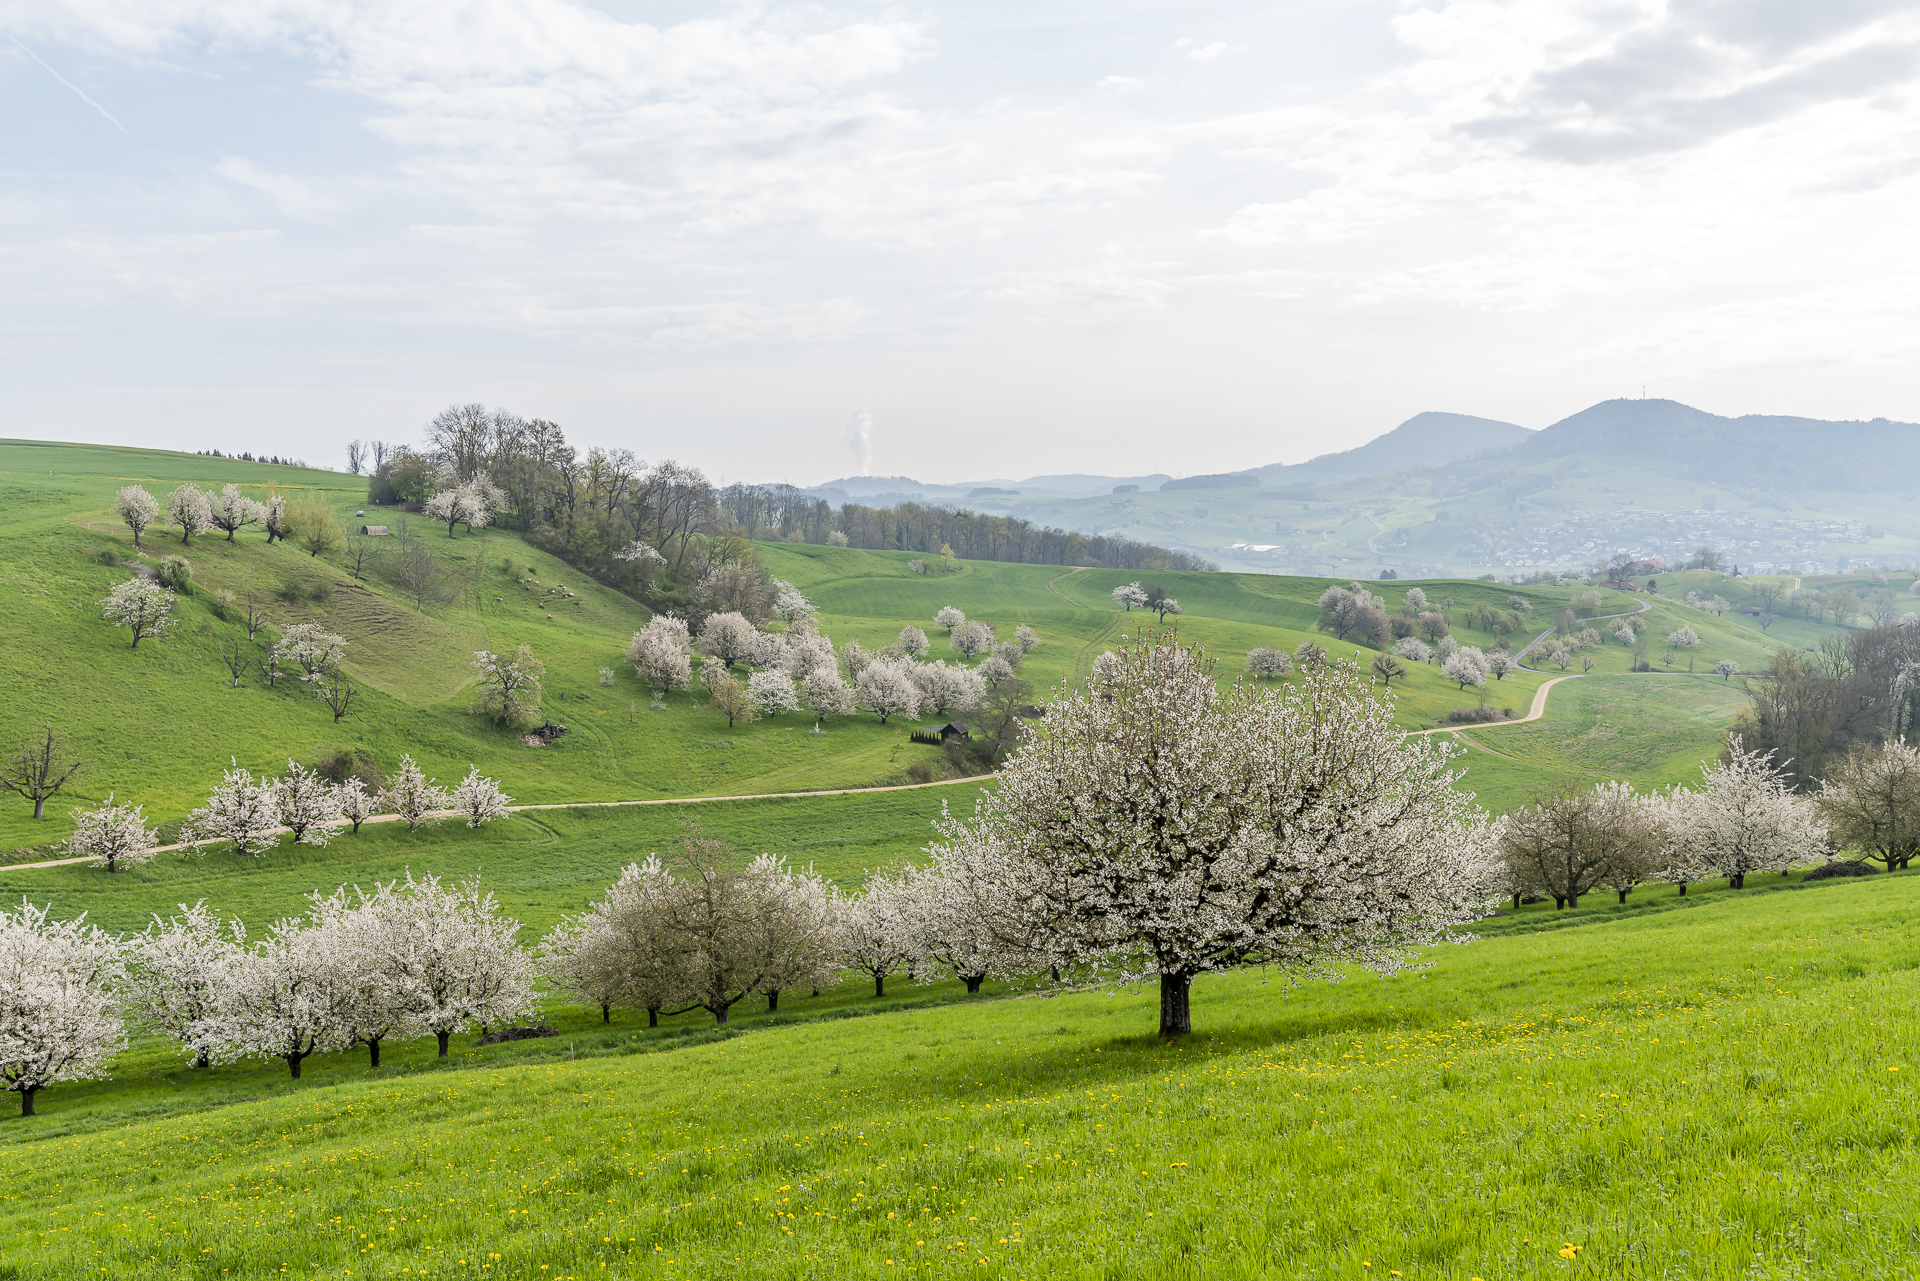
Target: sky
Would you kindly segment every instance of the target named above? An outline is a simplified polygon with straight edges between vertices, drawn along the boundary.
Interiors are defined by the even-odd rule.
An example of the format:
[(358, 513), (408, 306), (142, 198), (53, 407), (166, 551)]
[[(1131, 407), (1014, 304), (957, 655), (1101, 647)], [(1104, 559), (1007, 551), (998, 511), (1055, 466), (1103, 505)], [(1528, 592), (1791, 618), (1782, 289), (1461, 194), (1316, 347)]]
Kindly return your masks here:
[(718, 480), (814, 482), (862, 472), (946, 482), (1063, 472), (1192, 474), (1295, 461), (1362, 443), (1424, 409), (1544, 426), (1600, 400), (1646, 393), (1720, 412), (1919, 420), (1920, 4), (1864, 0), (1436, 0), (724, 3), (540, 0), (0, 0), (0, 435), (288, 454), (339, 467), (349, 438), (411, 441), (445, 404), (476, 401), (560, 422), (573, 440), (699, 465)]

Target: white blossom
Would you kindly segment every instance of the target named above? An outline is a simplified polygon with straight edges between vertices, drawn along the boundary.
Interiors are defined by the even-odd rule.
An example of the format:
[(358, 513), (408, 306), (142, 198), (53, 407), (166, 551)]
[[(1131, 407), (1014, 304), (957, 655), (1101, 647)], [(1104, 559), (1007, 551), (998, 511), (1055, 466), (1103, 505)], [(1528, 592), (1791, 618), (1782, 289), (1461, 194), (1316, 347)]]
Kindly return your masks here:
[(748, 662), (753, 658), (760, 633), (745, 616), (735, 610), (710, 615), (702, 626), (699, 636), (698, 647), (702, 653), (719, 659), (728, 666)]
[(1112, 590), (1111, 595), (1114, 602), (1121, 605), (1129, 612), (1135, 607), (1144, 607), (1147, 603), (1147, 594), (1138, 581), (1118, 586)]
[(189, 542), (194, 535), (204, 532), (211, 527), (212, 510), (208, 495), (191, 484), (183, 484), (172, 491), (166, 500), (166, 510), (170, 524), (180, 527), (183, 543)]
[(688, 689), (692, 681), (691, 665), (692, 643), (685, 620), (669, 613), (655, 615), (640, 631), (634, 633), (626, 657), (640, 681), (664, 694), (668, 689)]
[(988, 698), (987, 682), (980, 670), (950, 664), (937, 660), (931, 663), (914, 665), (904, 669), (921, 693), (922, 708), (942, 715), (969, 712), (985, 706)]
[(1126, 644), (1082, 689), (1059, 689), (1044, 718), (1029, 730), (969, 822), (943, 819), (937, 856), (980, 869), (994, 892), (981, 907), (994, 936), (1060, 965), (1161, 979), (1163, 1035), (1188, 1032), (1187, 994), (1194, 975), (1250, 963), (1276, 966), (1289, 977), (1335, 978), (1349, 964), (1391, 974), (1412, 962), (1412, 948), (1448, 937), (1449, 927), (1474, 919), (1486, 899), (1492, 858), (1487, 835), (1446, 767), (1452, 748), (1428, 738), (1404, 738), (1353, 662), (1314, 666), (1289, 685), (1217, 688), (1203, 651), (1164, 639)]
[(1684, 625), (1669, 633), (1667, 640), (1670, 645), (1682, 648), (1690, 648), (1700, 644), (1700, 637), (1689, 627)]
[(1015, 628), (1014, 638), (1023, 650), (1029, 651), (1040, 643), (1037, 633), (1030, 625), (1022, 624)]
[(1262, 646), (1250, 649), (1247, 656), (1246, 670), (1257, 678), (1275, 678), (1286, 675), (1293, 667), (1292, 659), (1285, 652), (1272, 647)]
[(376, 896), (386, 923), (374, 962), (384, 969), (404, 996), (408, 1022), (437, 1037), (439, 1055), (446, 1058), (450, 1035), (476, 1024), (504, 1023), (538, 1008), (532, 985), (533, 961), (514, 939), (521, 925), (502, 913), (491, 892), (483, 892), (474, 879), (449, 888), (430, 875), (416, 882), (409, 872), (404, 886), (384, 886)]
[(433, 821), (439, 812), (450, 808), (451, 800), (447, 793), (435, 785), (435, 780), (427, 778), (409, 754), (404, 754), (398, 769), (377, 800), (380, 808), (398, 815), (412, 831), (422, 823)]
[(218, 496), (209, 498), (209, 522), (212, 527), (228, 533), (227, 541), (232, 542), (240, 529), (263, 522), (268, 514), (263, 504), (243, 494), (237, 484), (225, 484)]
[(990, 654), (973, 670), (985, 687), (990, 687), (1015, 676), (1015, 670), (1007, 658), (997, 651)]
[(137, 648), (141, 639), (162, 633), (175, 623), (172, 614), (175, 598), (173, 593), (144, 578), (136, 577), (118, 585), (100, 602), (105, 620), (110, 624), (130, 628), (133, 638), (130, 648)]
[(163, 919), (155, 912), (145, 932), (129, 941), (126, 976), (129, 1011), (141, 1025), (176, 1042), (182, 1052), (192, 1056), (197, 1067), (208, 1066), (217, 1029), (212, 1022), (221, 1007), (223, 986), (231, 963), (246, 942), (244, 925), (237, 919), (222, 922), (201, 899), (192, 906), (178, 905), (182, 916)]
[(565, 917), (541, 944), (542, 968), (560, 989), (582, 1001), (600, 1007), (607, 1022), (615, 1005), (644, 1009), (650, 1026), (657, 1026), (661, 1011), (688, 1000), (686, 958), (669, 924), (669, 911), (677, 883), (656, 855), (642, 861), (628, 864), (615, 883), (581, 915)]
[(917, 660), (923, 657), (931, 646), (925, 631), (917, 626), (907, 625), (902, 628), (897, 639), (897, 643), (902, 651), (910, 657)]
[(874, 660), (874, 655), (856, 640), (849, 639), (842, 648), (840, 662), (848, 680), (856, 680), (864, 668)]
[(342, 818), (342, 797), (339, 789), (323, 776), (293, 760), (289, 760), (287, 773), (272, 782), (273, 807), (278, 824), (289, 829), (295, 842), (320, 847), (326, 846), (334, 834), (332, 828)]
[(936, 625), (950, 632), (955, 628), (966, 621), (965, 613), (954, 606), (945, 606), (936, 612), (934, 619)]
[(862, 894), (844, 901), (840, 914), (839, 933), (841, 965), (872, 977), (876, 998), (883, 996), (887, 976), (907, 969), (914, 955), (914, 941), (906, 905), (907, 892), (903, 887), (903, 873), (879, 873), (871, 875)]
[(837, 668), (835, 651), (830, 639), (816, 632), (802, 631), (788, 634), (786, 652), (781, 664), (782, 669), (796, 681), (802, 681), (813, 672), (822, 668), (832, 671)]
[(635, 539), (630, 545), (614, 554), (614, 559), (643, 565), (667, 563), (665, 556), (652, 546), (643, 540)]
[(1396, 642), (1392, 651), (1395, 656), (1414, 662), (1425, 663), (1430, 662), (1433, 656), (1433, 651), (1425, 642), (1416, 637), (1408, 636)]
[(1427, 609), (1429, 604), (1428, 596), (1422, 588), (1415, 586), (1409, 588), (1406, 594), (1406, 605), (1416, 613)]
[(69, 921), (50, 920), (48, 910), (23, 900), (17, 913), (0, 910), (0, 1079), (8, 1090), (21, 1094), (23, 1116), (35, 1115), (35, 1093), (51, 1084), (105, 1077), (111, 1059), (125, 1044), (122, 1016), (112, 990), (119, 971), (119, 945), (79, 917)]
[(127, 525), (133, 533), (134, 547), (141, 547), (141, 536), (160, 516), (160, 504), (149, 491), (136, 483), (121, 488), (116, 495), (113, 510)]
[(756, 636), (748, 662), (750, 666), (764, 670), (784, 669), (790, 651), (787, 637), (781, 633), (764, 632)]
[(957, 624), (951, 631), (948, 647), (968, 659), (991, 649), (994, 633), (991, 625), (980, 621), (968, 621)]
[(270, 652), (270, 659), (275, 667), (298, 667), (302, 681), (317, 685), (343, 663), (346, 640), (317, 623), (301, 622), (286, 626)]
[(880, 717), (882, 725), (894, 714), (917, 719), (922, 705), (921, 692), (904, 666), (895, 662), (873, 661), (862, 668), (856, 679), (855, 687), (860, 704)]
[(190, 812), (183, 829), (183, 839), (195, 842), (230, 841), (236, 853), (258, 856), (279, 844), (275, 829), (281, 826), (272, 778), (264, 778), (256, 782), (251, 773), (234, 762), (210, 795), (207, 804)]
[(753, 671), (748, 680), (748, 697), (763, 715), (772, 716), (782, 712), (799, 710), (801, 706), (800, 696), (791, 677), (781, 670)]
[(783, 857), (762, 853), (750, 863), (743, 876), (759, 908), (745, 940), (761, 971), (757, 988), (768, 996), (768, 1012), (777, 1011), (780, 993), (813, 987), (831, 982), (840, 967), (842, 918), (839, 897), (830, 883), (812, 871), (790, 868)]
[(109, 873), (148, 862), (158, 853), (155, 831), (145, 825), (141, 806), (114, 805), (114, 795), (110, 793), (104, 804), (92, 810), (77, 808), (69, 811), (75, 829), (62, 846), (63, 852), (70, 857), (88, 857), (94, 867), (104, 867)]
[(261, 940), (227, 958), (218, 985), (218, 1004), (204, 1024), (212, 1062), (231, 1062), (249, 1058), (279, 1058), (287, 1064), (291, 1078), (299, 1079), (305, 1057), (342, 1048), (350, 1043), (349, 1002), (343, 960), (335, 939), (298, 917), (276, 921)]
[(811, 617), (817, 612), (815, 606), (792, 584), (775, 578), (771, 584), (774, 590), (773, 611), (790, 625)]
[(1477, 647), (1459, 647), (1444, 659), (1441, 665), (1442, 674), (1463, 689), (1470, 685), (1477, 688), (1484, 687), (1492, 669), (1486, 655)]
[(805, 677), (801, 689), (803, 704), (815, 713), (817, 733), (827, 716), (850, 716), (859, 708), (855, 691), (842, 682), (835, 668), (828, 666), (816, 668)]
[(1827, 834), (1814, 802), (1795, 793), (1785, 774), (1772, 763), (1772, 753), (1749, 752), (1737, 737), (1729, 744), (1727, 761), (1702, 765), (1702, 784), (1698, 789), (1676, 788), (1668, 799), (1666, 821), (1679, 854), (1702, 875), (1724, 875), (1735, 889), (1743, 886), (1746, 873), (1765, 871), (1783, 872), (1820, 858), (1828, 848)]
[(471, 665), (481, 676), (470, 710), (473, 714), (487, 715), (497, 723), (508, 726), (515, 725), (539, 713), (545, 665), (535, 657), (530, 645), (523, 643), (512, 656), (485, 650), (475, 652)]
[(353, 832), (357, 834), (361, 825), (380, 811), (378, 796), (369, 791), (365, 783), (359, 777), (350, 777), (339, 789), (342, 819), (350, 824)]
[(504, 794), (496, 781), (481, 775), (477, 768), (470, 764), (469, 774), (450, 793), (446, 807), (465, 817), (467, 828), (473, 829), (490, 820), (510, 816), (512, 797)]

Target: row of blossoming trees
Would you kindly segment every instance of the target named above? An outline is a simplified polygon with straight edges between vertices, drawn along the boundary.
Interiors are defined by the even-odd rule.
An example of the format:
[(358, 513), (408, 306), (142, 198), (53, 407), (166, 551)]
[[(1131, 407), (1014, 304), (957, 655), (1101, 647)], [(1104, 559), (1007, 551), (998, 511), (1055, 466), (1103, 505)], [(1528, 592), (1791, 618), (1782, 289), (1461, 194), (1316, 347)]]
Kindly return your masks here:
[[(1643, 793), (1618, 780), (1549, 795), (1504, 817), (1499, 834), (1509, 893), (1517, 906), (1526, 896), (1551, 896), (1558, 906), (1578, 906), (1580, 897), (1602, 886), (1613, 889), (1624, 904), (1631, 889), (1648, 882), (1677, 884), (1684, 895), (1687, 885), (1719, 877), (1740, 889), (1748, 875), (1770, 872), (1785, 874), (1848, 848), (1881, 861), (1889, 868), (1904, 867), (1920, 850), (1920, 749), (1899, 738), (1858, 746), (1831, 769), (1812, 794), (1796, 791), (1783, 763), (1733, 738), (1722, 760), (1703, 766), (1701, 784)], [(1827, 872), (1857, 874), (1864, 864), (1840, 863)]]
[[(996, 642), (992, 624), (967, 618), (958, 608), (944, 607), (933, 620), (947, 631), (949, 649), (966, 662), (926, 661), (932, 643), (923, 628), (905, 625), (896, 639), (873, 651), (850, 639), (839, 648), (813, 625), (811, 605), (795, 593), (796, 606), (785, 632), (763, 631), (737, 611), (707, 615), (696, 637), (680, 616), (661, 613), (633, 636), (625, 658), (640, 680), (663, 697), (668, 691), (689, 689), (695, 681), (694, 658), (702, 657), (698, 680), (707, 689), (713, 708), (734, 723), (797, 710), (813, 714), (817, 728), (830, 716), (846, 716), (865, 709), (884, 722), (898, 714), (914, 719), (927, 712), (945, 714), (977, 710), (986, 704), (992, 687), (1013, 678), (1039, 637), (1029, 626), (1019, 625), (1012, 637)], [(748, 670), (744, 684), (733, 675), (736, 665)]]
[[(405, 754), (388, 786), (373, 792), (357, 777), (337, 785), (312, 768), (290, 759), (284, 776), (258, 778), (236, 763), (210, 792), (207, 803), (191, 812), (182, 828), (182, 842), (194, 846), (229, 845), (235, 853), (258, 856), (275, 847), (284, 833), (296, 843), (325, 847), (344, 826), (357, 833), (364, 822), (389, 813), (412, 829), (448, 816), (462, 817), (470, 828), (508, 814), (512, 799), (474, 767), (454, 789), (443, 789)], [(68, 856), (87, 858), (110, 873), (150, 861), (161, 851), (157, 830), (145, 822), (142, 805), (117, 804), (111, 793), (101, 807), (71, 811), (75, 829), (63, 846)]]

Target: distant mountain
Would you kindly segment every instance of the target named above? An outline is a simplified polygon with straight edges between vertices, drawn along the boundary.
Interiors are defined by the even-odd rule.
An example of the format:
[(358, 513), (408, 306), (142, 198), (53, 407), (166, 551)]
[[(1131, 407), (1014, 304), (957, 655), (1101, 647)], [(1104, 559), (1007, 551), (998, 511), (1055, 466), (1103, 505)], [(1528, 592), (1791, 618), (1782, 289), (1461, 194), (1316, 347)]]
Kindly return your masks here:
[(1522, 464), (1579, 453), (1602, 453), (1649, 463), (1677, 464), (1682, 474), (1693, 480), (1782, 493), (1803, 489), (1905, 489), (1920, 468), (1920, 425), (1879, 418), (1869, 421), (1837, 421), (1773, 415), (1719, 416), (1671, 400), (1621, 399), (1601, 402), (1532, 434), (1512, 451), (1513, 462)]
[(1415, 415), (1384, 435), (1354, 449), (1319, 456), (1299, 465), (1275, 464), (1255, 469), (1264, 485), (1289, 484), (1322, 478), (1382, 475), (1419, 467), (1439, 466), (1468, 459), (1485, 452), (1513, 447), (1536, 434), (1529, 429), (1502, 421), (1446, 412), (1428, 411)]

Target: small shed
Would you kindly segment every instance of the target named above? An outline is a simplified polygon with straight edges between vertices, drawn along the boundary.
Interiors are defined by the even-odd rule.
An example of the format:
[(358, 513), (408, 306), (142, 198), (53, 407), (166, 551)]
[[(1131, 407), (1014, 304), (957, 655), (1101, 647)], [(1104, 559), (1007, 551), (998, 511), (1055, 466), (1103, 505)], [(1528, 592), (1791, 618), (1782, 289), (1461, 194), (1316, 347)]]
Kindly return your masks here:
[(936, 731), (939, 735), (942, 742), (957, 740), (968, 740), (970, 736), (969, 726), (962, 722), (954, 721), (938, 727)]
[(362, 535), (378, 537), (389, 535), (389, 528), (384, 525), (363, 525), (359, 531)]

